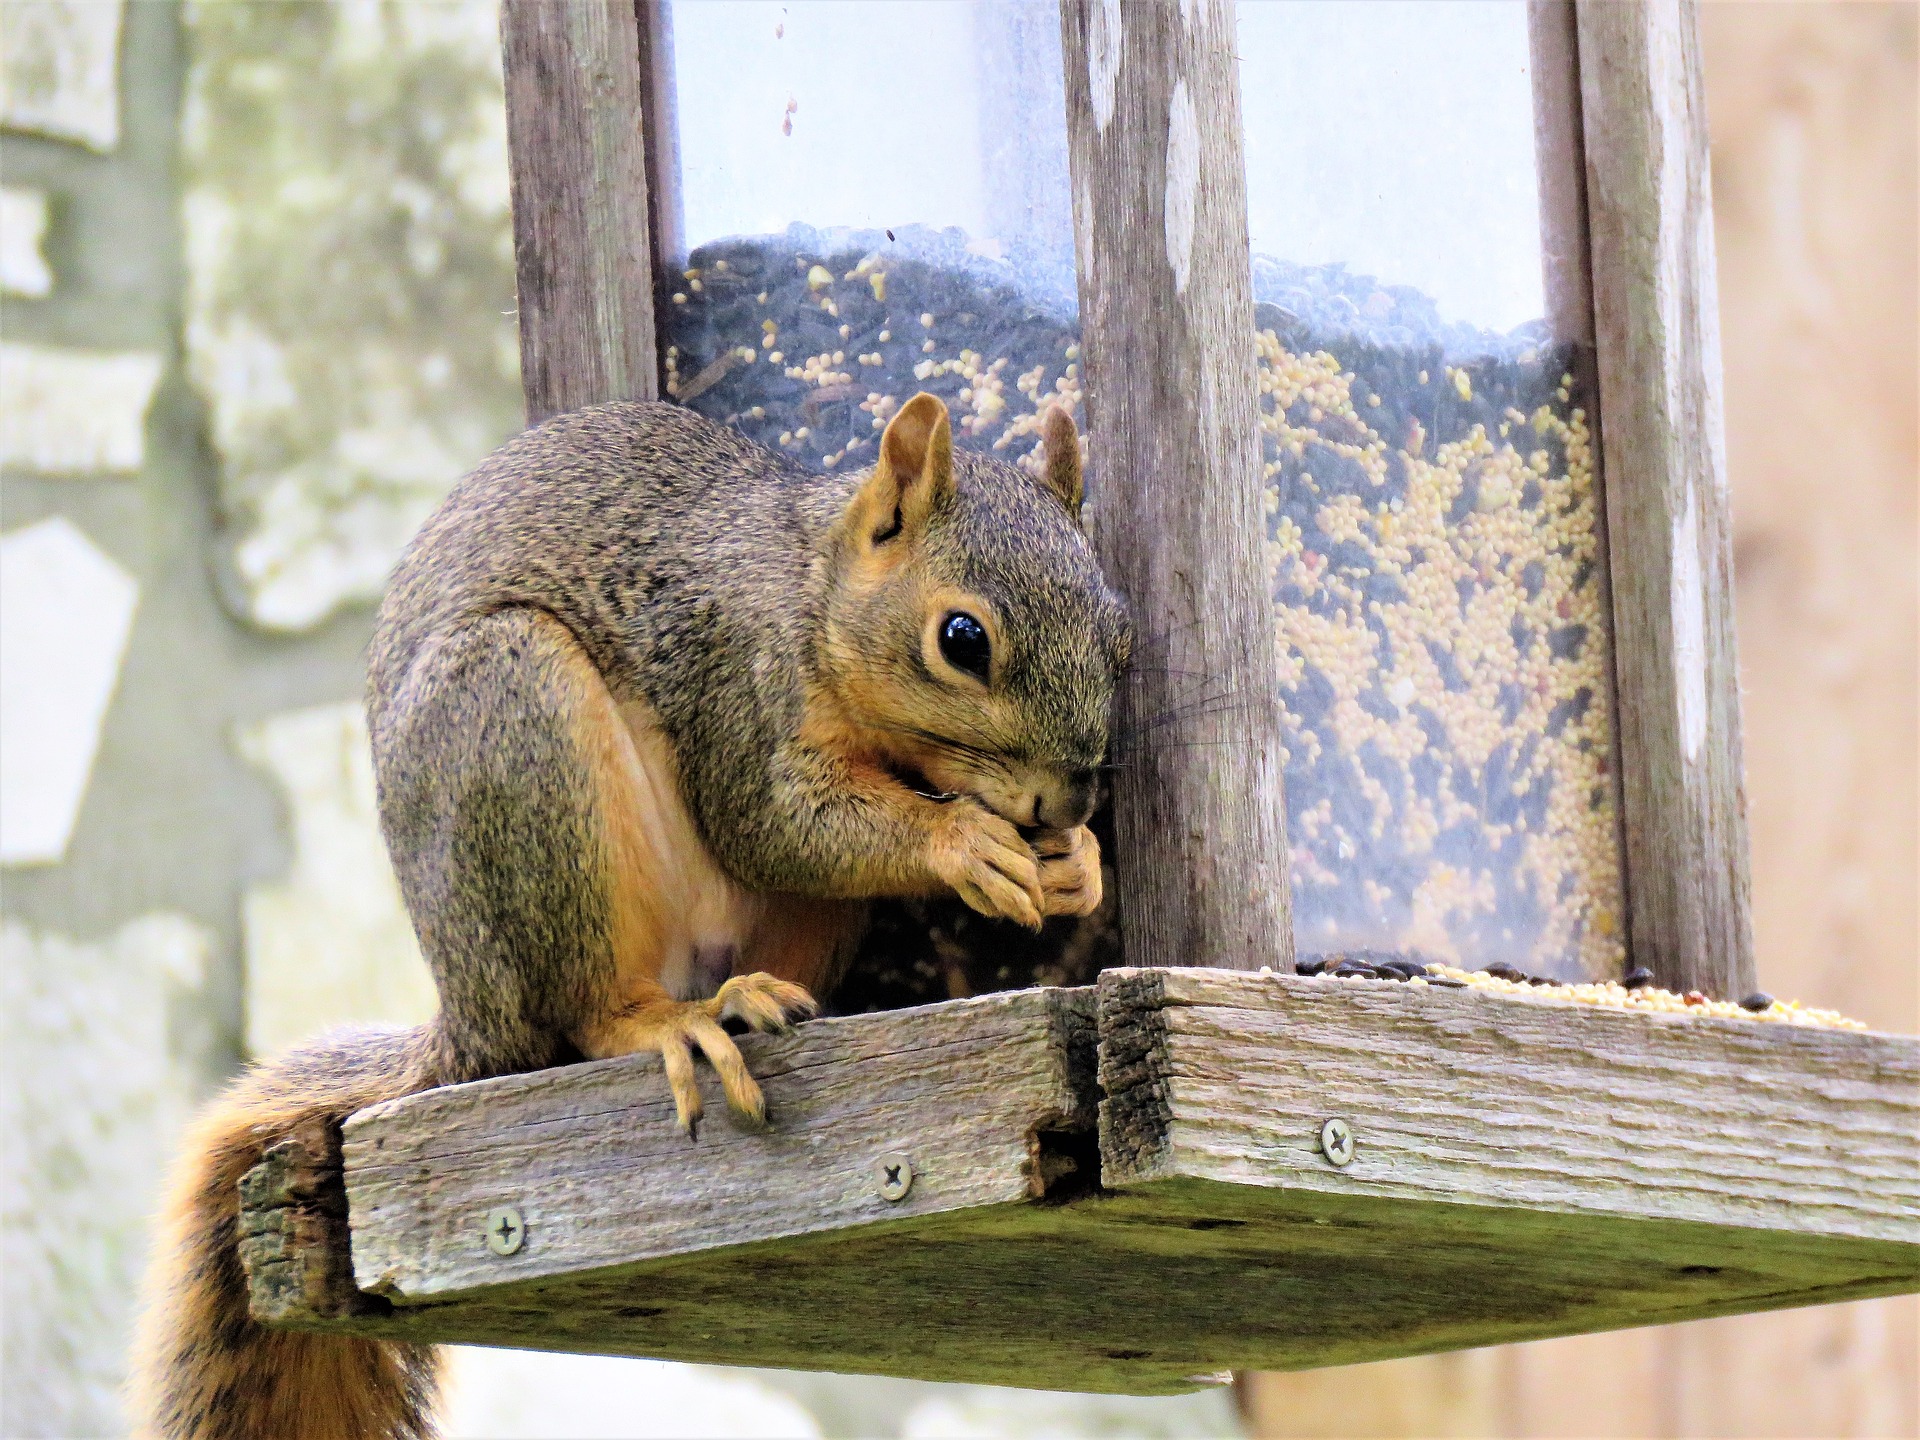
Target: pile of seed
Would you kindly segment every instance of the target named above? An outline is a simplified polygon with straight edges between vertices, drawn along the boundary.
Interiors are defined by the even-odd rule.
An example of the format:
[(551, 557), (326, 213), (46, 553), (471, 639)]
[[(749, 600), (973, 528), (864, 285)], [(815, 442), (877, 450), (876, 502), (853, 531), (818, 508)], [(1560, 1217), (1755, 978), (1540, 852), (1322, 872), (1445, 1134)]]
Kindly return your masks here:
[(1624, 955), (1611, 676), (1611, 644), (1591, 436), (1565, 351), (1542, 347), (1507, 358), (1447, 364), (1437, 343), (1415, 351), (1313, 335), (1262, 310), (1256, 339), (1269, 520), (1268, 558), (1284, 710), (1294, 905), (1302, 946), (1487, 957), (1574, 977), (1619, 971)]
[(1372, 275), (1349, 271), (1344, 262), (1302, 265), (1274, 257), (1255, 254), (1250, 268), (1254, 301), (1279, 312), (1282, 318), (1330, 340), (1352, 340), (1412, 352), (1437, 344), (1448, 360), (1491, 358), (1511, 360), (1551, 338), (1545, 320), (1531, 321), (1504, 335), (1443, 317), (1435, 301), (1411, 286), (1383, 283)]
[(696, 249), (663, 305), (668, 396), (815, 470), (856, 469), (873, 463), (880, 432), (901, 403), (923, 390), (948, 404), (958, 445), (1026, 461), (1038, 447), (1040, 416), (1054, 402), (1077, 408), (1081, 392), (1077, 325), (1017, 288), (974, 272), (880, 249), (810, 250), (779, 240), (727, 240)]
[(1737, 1002), (1711, 999), (1698, 990), (1679, 993), (1656, 987), (1651, 970), (1634, 968), (1618, 981), (1571, 983), (1498, 964), (1479, 970), (1371, 952), (1311, 956), (1296, 963), (1297, 975), (1345, 980), (1382, 980), (1442, 988), (1470, 988), (1526, 998), (1548, 997), (1589, 1005), (1728, 1018), (1755, 1019), (1779, 1023), (1861, 1031), (1869, 1027), (1838, 1012), (1800, 1005), (1798, 1001), (1782, 1001), (1758, 991)]

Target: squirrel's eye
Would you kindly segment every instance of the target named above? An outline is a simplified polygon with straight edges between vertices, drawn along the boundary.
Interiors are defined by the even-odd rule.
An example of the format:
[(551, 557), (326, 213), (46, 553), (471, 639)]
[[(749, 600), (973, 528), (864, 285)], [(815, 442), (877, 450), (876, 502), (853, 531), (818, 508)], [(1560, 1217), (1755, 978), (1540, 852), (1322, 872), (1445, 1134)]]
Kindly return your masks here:
[(954, 612), (947, 616), (940, 630), (939, 643), (942, 656), (952, 665), (985, 681), (989, 677), (991, 648), (986, 630), (978, 619), (964, 612)]

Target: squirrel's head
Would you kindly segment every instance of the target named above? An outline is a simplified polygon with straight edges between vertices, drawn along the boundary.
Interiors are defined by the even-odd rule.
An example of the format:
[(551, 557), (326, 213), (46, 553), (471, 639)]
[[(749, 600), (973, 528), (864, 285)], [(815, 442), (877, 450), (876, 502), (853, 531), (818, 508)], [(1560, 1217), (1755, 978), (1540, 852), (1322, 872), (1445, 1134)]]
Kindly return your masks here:
[(947, 409), (924, 392), (903, 405), (884, 431), (878, 458), (836, 525), (820, 655), (820, 671), (841, 712), (895, 768), (939, 792), (968, 794), (1015, 825), (1065, 829), (1084, 822), (1092, 810), (1118, 682), (1132, 637), (1123, 603), (1106, 585), (1081, 528), (1082, 475), (1078, 435), (1066, 410), (1055, 407), (1043, 423), (1045, 469), (1039, 479), (1010, 464), (954, 451)]

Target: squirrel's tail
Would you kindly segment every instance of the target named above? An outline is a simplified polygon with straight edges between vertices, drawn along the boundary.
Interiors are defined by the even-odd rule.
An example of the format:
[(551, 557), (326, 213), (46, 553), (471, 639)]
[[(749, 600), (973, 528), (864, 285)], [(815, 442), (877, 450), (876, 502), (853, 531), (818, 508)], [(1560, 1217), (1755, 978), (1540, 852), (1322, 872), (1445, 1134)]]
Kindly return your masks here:
[(332, 1124), (370, 1105), (433, 1086), (433, 1031), (424, 1029), (340, 1031), (251, 1068), (205, 1111), (184, 1140), (162, 1213), (133, 1360), (132, 1403), (138, 1433), (159, 1440), (410, 1440), (437, 1434), (431, 1413), (438, 1389), (437, 1356), (431, 1348), (348, 1336), (268, 1329), (252, 1320), (238, 1245), (239, 1181), (269, 1147), (302, 1122), (321, 1117)]

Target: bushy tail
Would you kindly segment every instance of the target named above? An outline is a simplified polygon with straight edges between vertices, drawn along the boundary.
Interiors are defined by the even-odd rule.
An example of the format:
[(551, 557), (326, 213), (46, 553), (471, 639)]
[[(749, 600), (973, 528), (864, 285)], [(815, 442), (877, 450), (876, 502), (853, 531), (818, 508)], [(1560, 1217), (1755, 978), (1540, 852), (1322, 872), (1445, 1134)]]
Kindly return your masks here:
[(437, 1434), (432, 1414), (438, 1386), (437, 1358), (432, 1348), (344, 1336), (268, 1329), (249, 1318), (247, 1285), (238, 1250), (239, 1182), (267, 1147), (316, 1116), (335, 1122), (366, 1106), (432, 1087), (433, 1036), (430, 1029), (340, 1031), (248, 1070), (190, 1129), (172, 1177), (159, 1229), (133, 1360), (132, 1407), (141, 1434), (157, 1440), (422, 1440)]

